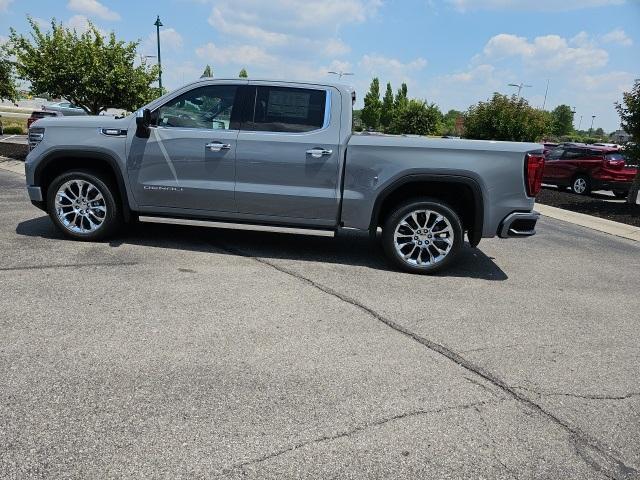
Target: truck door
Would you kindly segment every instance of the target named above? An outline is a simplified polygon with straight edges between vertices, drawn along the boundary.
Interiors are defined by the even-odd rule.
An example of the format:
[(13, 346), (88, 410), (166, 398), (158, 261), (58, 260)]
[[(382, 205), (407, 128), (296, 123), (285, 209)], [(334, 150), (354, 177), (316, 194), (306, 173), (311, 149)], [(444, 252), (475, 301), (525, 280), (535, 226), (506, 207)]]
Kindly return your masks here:
[(237, 146), (236, 161), (236, 200), (238, 211), (255, 217), (269, 216), (294, 219), (312, 219), (319, 223), (334, 224), (338, 213), (338, 177), (341, 103), (339, 90), (328, 87), (291, 87), (286, 84), (262, 85), (256, 82), (251, 84), (245, 105)]
[(234, 106), (239, 85), (213, 84), (194, 88), (172, 99), (152, 112), (152, 125), (147, 139), (134, 136), (129, 147), (128, 173), (136, 201), (142, 207), (157, 207), (207, 211), (236, 212), (234, 191), (236, 144), (239, 123), (235, 119)]

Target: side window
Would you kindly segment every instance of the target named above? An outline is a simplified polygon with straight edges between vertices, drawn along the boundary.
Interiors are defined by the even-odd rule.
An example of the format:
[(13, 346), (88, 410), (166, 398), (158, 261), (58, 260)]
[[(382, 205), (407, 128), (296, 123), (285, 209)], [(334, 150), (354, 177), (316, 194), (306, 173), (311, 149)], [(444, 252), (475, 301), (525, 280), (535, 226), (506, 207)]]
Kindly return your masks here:
[(582, 149), (577, 149), (573, 148), (571, 149), (567, 149), (563, 155), (563, 159), (570, 160), (574, 160), (584, 158), (585, 156), (586, 151)]
[(152, 120), (157, 126), (187, 128), (208, 129), (217, 130), (221, 129), (226, 130), (232, 128), (232, 112), (236, 94), (237, 86), (231, 85), (213, 85), (194, 89), (173, 99), (155, 111)]
[(327, 92), (323, 90), (296, 88), (258, 86), (253, 111), (253, 115), (249, 114), (249, 120), (243, 124), (243, 130), (279, 132), (306, 132), (319, 129), (324, 125), (325, 108)]
[(560, 148), (556, 148), (552, 150), (548, 154), (547, 158), (550, 160), (557, 160), (561, 158), (564, 152), (564, 149)]

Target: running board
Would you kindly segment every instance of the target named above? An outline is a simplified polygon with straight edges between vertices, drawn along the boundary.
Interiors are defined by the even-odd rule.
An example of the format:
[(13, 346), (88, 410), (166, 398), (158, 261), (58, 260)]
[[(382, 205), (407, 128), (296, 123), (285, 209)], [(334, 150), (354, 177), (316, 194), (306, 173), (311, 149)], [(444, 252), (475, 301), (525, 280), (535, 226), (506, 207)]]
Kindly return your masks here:
[(335, 236), (334, 230), (321, 230), (291, 227), (277, 226), (271, 226), (255, 224), (249, 224), (233, 223), (203, 220), (185, 219), (165, 217), (139, 216), (139, 221), (143, 222), (179, 225), (208, 227), (237, 230), (245, 230), (305, 235), (331, 237)]

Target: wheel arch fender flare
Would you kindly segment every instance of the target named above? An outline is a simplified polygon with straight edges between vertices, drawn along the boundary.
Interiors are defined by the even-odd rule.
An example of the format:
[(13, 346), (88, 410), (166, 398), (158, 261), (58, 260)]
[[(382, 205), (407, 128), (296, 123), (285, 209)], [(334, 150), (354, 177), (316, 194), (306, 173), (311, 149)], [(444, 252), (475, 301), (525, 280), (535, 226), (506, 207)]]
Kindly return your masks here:
[(129, 221), (131, 217), (132, 213), (129, 202), (129, 196), (123, 172), (115, 157), (110, 153), (100, 150), (70, 149), (57, 149), (46, 154), (38, 163), (34, 172), (34, 184), (46, 188), (46, 185), (41, 185), (45, 171), (56, 161), (66, 160), (78, 162), (74, 167), (82, 168), (81, 161), (88, 160), (85, 168), (92, 168), (91, 160), (106, 164), (115, 179), (120, 197), (123, 216), (125, 221)]
[[(370, 231), (374, 231), (379, 222), (379, 218), (383, 204), (388, 197), (400, 188), (409, 183), (448, 183), (467, 186), (471, 191), (475, 207), (472, 227), (469, 232), (469, 241), (472, 246), (478, 245), (482, 236), (484, 224), (484, 198), (481, 186), (474, 178), (462, 175), (448, 174), (443, 174), (417, 173), (403, 176), (393, 181), (382, 190), (375, 200), (372, 212), (370, 224)], [(428, 196), (428, 191), (424, 193)]]

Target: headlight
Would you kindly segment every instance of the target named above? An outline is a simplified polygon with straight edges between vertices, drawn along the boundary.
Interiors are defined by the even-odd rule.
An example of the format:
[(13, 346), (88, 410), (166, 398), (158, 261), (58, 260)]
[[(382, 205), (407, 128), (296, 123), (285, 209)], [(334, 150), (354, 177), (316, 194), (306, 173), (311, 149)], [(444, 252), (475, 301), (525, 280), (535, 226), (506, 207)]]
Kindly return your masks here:
[(29, 143), (29, 149), (32, 150), (43, 140), (44, 136), (45, 129), (40, 127), (33, 127), (29, 129), (28, 141)]

